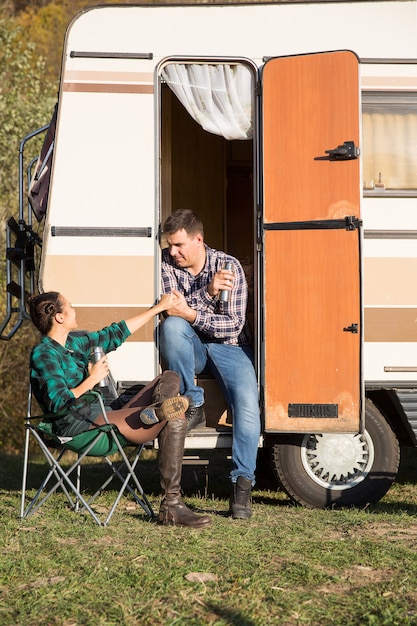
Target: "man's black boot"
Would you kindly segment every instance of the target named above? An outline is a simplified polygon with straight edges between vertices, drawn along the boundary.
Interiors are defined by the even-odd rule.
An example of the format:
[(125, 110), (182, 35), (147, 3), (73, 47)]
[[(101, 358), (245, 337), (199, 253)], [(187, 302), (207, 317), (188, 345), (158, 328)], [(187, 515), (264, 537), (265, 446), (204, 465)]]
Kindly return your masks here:
[(252, 516), (251, 499), (251, 492), (252, 484), (250, 480), (248, 480), (242, 476), (239, 476), (236, 483), (232, 483), (232, 490), (230, 498), (229, 511), (229, 516), (231, 516), (235, 519), (248, 519)]
[(191, 430), (198, 427), (206, 424), (206, 418), (204, 409), (203, 405), (199, 406), (194, 406), (190, 397), (188, 397), (189, 401), (189, 406), (185, 413), (187, 424), (187, 433)]

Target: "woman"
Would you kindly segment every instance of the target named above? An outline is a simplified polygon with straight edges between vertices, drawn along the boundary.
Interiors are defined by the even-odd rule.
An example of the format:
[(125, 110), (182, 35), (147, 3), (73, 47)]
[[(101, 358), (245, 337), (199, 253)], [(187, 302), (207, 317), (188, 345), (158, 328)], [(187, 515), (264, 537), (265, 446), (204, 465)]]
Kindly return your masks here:
[[(94, 387), (109, 374), (107, 353), (117, 349), (133, 333), (142, 327), (156, 315), (176, 305), (177, 296), (168, 293), (150, 309), (133, 317), (110, 325), (98, 331), (69, 334), (77, 328), (76, 313), (68, 299), (58, 292), (47, 292), (30, 298), (28, 303), (32, 321), (41, 334), (41, 342), (32, 349), (30, 360), (30, 374), (32, 389), (38, 403), (45, 413), (56, 412), (69, 408), (68, 414), (54, 421), (55, 433), (61, 436), (71, 436), (106, 423), (98, 403), (85, 406), (76, 401), (86, 392)], [(179, 377), (175, 372), (166, 371), (138, 393), (127, 403), (111, 412), (111, 423), (116, 425), (121, 434), (132, 444), (139, 444), (159, 438), (159, 464), (163, 494), (158, 520), (163, 524), (175, 524), (199, 528), (210, 525), (210, 517), (196, 515), (185, 506), (181, 498), (181, 477), (185, 435), (187, 427), (185, 412), (188, 406), (187, 398), (179, 396)], [(99, 345), (105, 353), (103, 357), (95, 363), (90, 362), (92, 349)]]

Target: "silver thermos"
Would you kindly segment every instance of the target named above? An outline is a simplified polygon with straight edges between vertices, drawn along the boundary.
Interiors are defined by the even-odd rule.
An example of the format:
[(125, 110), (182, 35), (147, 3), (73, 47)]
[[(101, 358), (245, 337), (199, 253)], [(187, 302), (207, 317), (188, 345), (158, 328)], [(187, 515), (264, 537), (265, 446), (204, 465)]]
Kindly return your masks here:
[[(102, 348), (99, 346), (97, 346), (91, 349), (91, 359), (92, 363), (96, 363), (97, 362), (104, 356), (104, 352)], [(109, 385), (108, 377), (106, 375), (106, 377), (102, 379), (99, 383), (99, 387), (108, 387)]]
[[(220, 290), (219, 293), (219, 301), (224, 302), (228, 302), (230, 297), (230, 291), (226, 290)], [(222, 269), (231, 270), (233, 269), (233, 265), (231, 261), (226, 261), (223, 265)]]

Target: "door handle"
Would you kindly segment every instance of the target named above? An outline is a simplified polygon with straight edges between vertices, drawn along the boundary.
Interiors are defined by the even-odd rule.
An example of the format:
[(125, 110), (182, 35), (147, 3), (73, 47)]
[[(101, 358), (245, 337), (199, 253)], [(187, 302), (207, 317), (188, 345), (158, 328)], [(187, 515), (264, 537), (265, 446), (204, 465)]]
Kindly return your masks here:
[(328, 156), (315, 157), (314, 160), (328, 160), (332, 161), (339, 160), (350, 160), (357, 159), (360, 154), (360, 150), (353, 141), (347, 141), (340, 145), (335, 149), (325, 150), (325, 152)]
[(357, 334), (358, 332), (358, 324), (356, 323), (354, 323), (347, 327), (345, 327), (343, 328), (343, 332), (350, 332), (354, 334)]

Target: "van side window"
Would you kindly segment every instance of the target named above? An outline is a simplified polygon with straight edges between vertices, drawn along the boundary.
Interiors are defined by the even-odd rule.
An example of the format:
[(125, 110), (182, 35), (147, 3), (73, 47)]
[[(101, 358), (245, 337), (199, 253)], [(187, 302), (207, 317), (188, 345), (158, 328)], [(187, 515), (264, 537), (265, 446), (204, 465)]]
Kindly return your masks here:
[(364, 195), (378, 195), (382, 194), (400, 196), (417, 196), (417, 93), (409, 92), (363, 92), (362, 97), (362, 144), (363, 178)]

